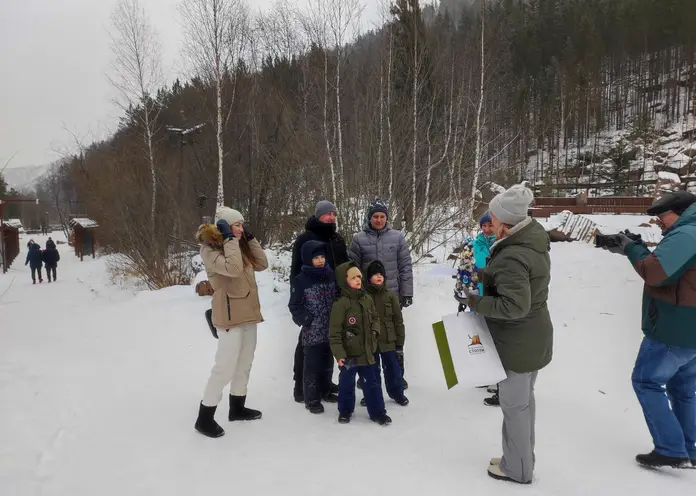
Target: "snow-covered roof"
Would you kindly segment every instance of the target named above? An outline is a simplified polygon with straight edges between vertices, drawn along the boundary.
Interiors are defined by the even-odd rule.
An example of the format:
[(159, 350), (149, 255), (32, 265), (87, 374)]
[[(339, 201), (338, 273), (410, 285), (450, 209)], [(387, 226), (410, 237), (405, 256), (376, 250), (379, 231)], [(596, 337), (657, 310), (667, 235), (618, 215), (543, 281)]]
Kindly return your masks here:
[(73, 218), (70, 222), (71, 227), (76, 225), (86, 229), (99, 227), (97, 222), (91, 219), (87, 218)]
[(17, 219), (10, 219), (2, 221), (2, 225), (15, 229), (22, 229), (23, 227), (21, 220)]

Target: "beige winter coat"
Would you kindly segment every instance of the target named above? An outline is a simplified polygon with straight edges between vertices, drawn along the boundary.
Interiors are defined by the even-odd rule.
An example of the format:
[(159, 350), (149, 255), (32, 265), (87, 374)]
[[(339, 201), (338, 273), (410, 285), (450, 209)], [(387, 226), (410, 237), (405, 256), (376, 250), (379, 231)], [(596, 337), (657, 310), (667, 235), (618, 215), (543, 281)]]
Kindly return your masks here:
[(243, 325), (263, 322), (258, 294), (258, 289), (254, 273), (268, 269), (268, 261), (263, 249), (257, 240), (253, 239), (249, 243), (253, 258), (252, 265), (245, 268), (238, 239), (234, 238), (223, 241), (222, 236), (214, 225), (204, 225), (199, 228), (196, 238), (201, 245), (200, 253), (204, 263), (209, 280), (214, 290), (212, 301), (212, 318), (213, 324), (216, 328), (227, 329)]

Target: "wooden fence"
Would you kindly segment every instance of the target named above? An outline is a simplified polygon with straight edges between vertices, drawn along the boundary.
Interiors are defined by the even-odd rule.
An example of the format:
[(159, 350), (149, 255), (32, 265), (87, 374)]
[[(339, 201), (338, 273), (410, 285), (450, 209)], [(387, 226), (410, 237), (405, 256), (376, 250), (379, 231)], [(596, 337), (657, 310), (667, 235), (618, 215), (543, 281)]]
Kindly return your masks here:
[(530, 216), (535, 217), (545, 217), (565, 211), (568, 211), (574, 214), (645, 214), (647, 210), (652, 204), (655, 199), (648, 197), (621, 197), (617, 196), (599, 197), (586, 197), (582, 194), (574, 198), (544, 197), (537, 197), (529, 211)]

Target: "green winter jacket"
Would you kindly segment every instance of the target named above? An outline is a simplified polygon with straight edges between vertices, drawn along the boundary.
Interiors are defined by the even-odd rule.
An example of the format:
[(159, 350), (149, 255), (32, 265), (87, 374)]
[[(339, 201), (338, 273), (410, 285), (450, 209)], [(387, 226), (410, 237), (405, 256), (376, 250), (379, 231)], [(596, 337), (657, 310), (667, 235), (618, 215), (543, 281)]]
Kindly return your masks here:
[(332, 353), (337, 360), (344, 359), (355, 359), (358, 366), (366, 366), (376, 363), (374, 355), (377, 351), (377, 346), (380, 330), (380, 325), (373, 299), (363, 290), (355, 290), (348, 287), (346, 276), (349, 267), (357, 267), (352, 261), (339, 266), (336, 270), (336, 282), (341, 292), (341, 296), (333, 305), (330, 318), (329, 329), (329, 337)]
[(645, 283), (643, 296), (642, 329), (647, 337), (664, 343), (668, 345), (692, 349), (696, 349), (696, 203), (687, 209), (669, 231), (664, 234), (662, 240), (652, 253), (643, 243), (634, 242), (625, 248), (625, 252), (634, 267)]
[(550, 240), (544, 228), (535, 220), (529, 218), (513, 228), (511, 234), (493, 245), (487, 267), (483, 271), (484, 296), (471, 296), (469, 300), (472, 310), (484, 316), (505, 369), (520, 373), (537, 371), (549, 364), (552, 358), (553, 338), (553, 327), (547, 305), (550, 279)]
[[(375, 286), (366, 280), (366, 291), (372, 296), (376, 309), (380, 324), (380, 333), (378, 343), (378, 351), (382, 353), (395, 351), (397, 346), (403, 347), (405, 340), (405, 328), (402, 313), (397, 294), (387, 289), (386, 282), (379, 286)], [(365, 273), (369, 272), (369, 267), (378, 261), (374, 261), (367, 264), (365, 268)]]

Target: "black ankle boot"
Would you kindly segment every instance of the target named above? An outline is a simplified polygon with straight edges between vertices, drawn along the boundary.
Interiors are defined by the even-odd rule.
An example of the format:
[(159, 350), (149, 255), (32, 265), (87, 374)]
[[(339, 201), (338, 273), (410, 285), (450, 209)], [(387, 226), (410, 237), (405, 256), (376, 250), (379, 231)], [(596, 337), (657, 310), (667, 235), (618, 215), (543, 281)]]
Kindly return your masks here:
[(225, 433), (222, 427), (215, 421), (214, 417), (217, 407), (215, 406), (210, 407), (204, 406), (201, 402), (199, 409), (199, 413), (194, 428), (200, 433), (208, 437), (215, 438), (222, 437)]
[(251, 409), (245, 407), (246, 396), (236, 396), (230, 395), (229, 398), (230, 407), (229, 416), (229, 421), (248, 420), (256, 420), (262, 418), (262, 414), (260, 411)]
[(636, 456), (636, 461), (643, 466), (652, 467), (692, 468), (691, 460), (688, 458), (671, 457), (671, 456), (662, 455), (654, 451), (650, 452), (652, 453)]

